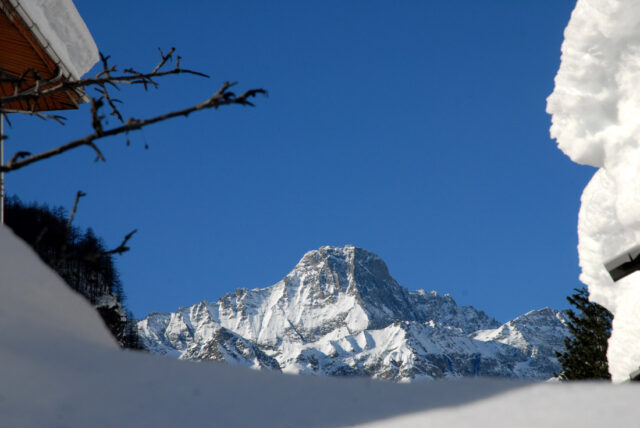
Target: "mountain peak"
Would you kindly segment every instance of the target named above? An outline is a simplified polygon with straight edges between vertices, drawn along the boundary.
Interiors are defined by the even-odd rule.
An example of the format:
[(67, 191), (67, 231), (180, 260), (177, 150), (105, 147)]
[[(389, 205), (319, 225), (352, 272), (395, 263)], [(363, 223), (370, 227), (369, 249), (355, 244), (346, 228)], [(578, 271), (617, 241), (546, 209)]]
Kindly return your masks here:
[[(224, 360), (239, 364), (289, 371), (340, 375), (357, 374), (400, 380), (456, 375), (490, 375), (521, 376), (516, 369), (521, 362), (530, 361), (530, 343), (542, 356), (544, 370), (525, 374), (540, 377), (550, 376), (555, 369), (554, 351), (562, 347), (561, 338), (564, 332), (551, 313), (527, 314), (525, 322), (501, 326), (496, 320), (469, 306), (458, 306), (450, 296), (421, 290), (410, 292), (392, 278), (384, 261), (374, 253), (352, 245), (342, 247), (326, 246), (307, 252), (282, 280), (270, 287), (259, 289), (239, 289), (222, 297), (216, 302), (204, 302), (171, 314), (151, 315), (139, 323), (139, 331), (150, 349), (155, 352), (179, 355), (183, 358)], [(551, 348), (542, 345), (551, 339), (535, 336), (538, 325), (553, 341)], [(513, 330), (510, 338), (519, 338), (513, 344), (502, 337)]]
[(286, 278), (300, 286), (309, 286), (320, 292), (334, 294), (343, 292), (355, 298), (357, 303), (367, 315), (370, 328), (376, 328), (388, 325), (397, 319), (404, 319), (415, 320), (416, 316), (409, 300), (409, 293), (392, 278), (386, 265), (380, 257), (370, 251), (350, 245), (342, 247), (326, 246), (306, 253), (290, 274)]
[(323, 246), (318, 249), (307, 252), (297, 264), (296, 268), (300, 267), (302, 268), (325, 265), (331, 269), (335, 269), (342, 264), (353, 267), (356, 266), (372, 271), (379, 275), (389, 276), (389, 272), (387, 266), (381, 258), (375, 254), (367, 250), (351, 245), (345, 245), (344, 247), (332, 246)]

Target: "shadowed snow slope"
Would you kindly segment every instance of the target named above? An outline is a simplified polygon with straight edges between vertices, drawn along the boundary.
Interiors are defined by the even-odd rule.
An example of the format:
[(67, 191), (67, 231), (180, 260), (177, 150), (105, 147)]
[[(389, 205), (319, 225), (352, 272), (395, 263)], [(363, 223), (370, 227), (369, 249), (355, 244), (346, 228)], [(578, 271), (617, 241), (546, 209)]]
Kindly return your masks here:
[(465, 426), (518, 427), (580, 426), (584, 427), (633, 426), (637, 419), (635, 406), (640, 388), (630, 385), (614, 386), (603, 384), (534, 384), (516, 381), (476, 379), (398, 384), (362, 379), (342, 379), (288, 375), (214, 363), (197, 363), (119, 350), (98, 317), (82, 298), (66, 288), (56, 274), (43, 264), (29, 248), (4, 227), (0, 226), (0, 421), (0, 427), (107, 427), (120, 426), (143, 427), (176, 426), (205, 427), (325, 427), (375, 424), (379, 426), (446, 426), (452, 428)]
[(140, 336), (148, 349), (156, 353), (177, 356), (183, 359), (214, 360), (258, 368), (268, 368), (293, 373), (346, 376), (364, 376), (400, 381), (430, 378), (472, 376), (493, 376), (532, 379), (549, 379), (561, 369), (554, 352), (564, 350), (563, 338), (568, 334), (562, 313), (548, 309), (530, 312), (502, 326), (483, 312), (469, 306), (459, 307), (450, 296), (422, 290), (410, 292), (392, 278), (384, 262), (373, 253), (349, 245), (344, 247), (325, 247), (306, 253), (293, 270), (275, 285), (261, 289), (239, 289), (212, 303), (204, 301), (170, 314), (152, 314), (138, 324)]

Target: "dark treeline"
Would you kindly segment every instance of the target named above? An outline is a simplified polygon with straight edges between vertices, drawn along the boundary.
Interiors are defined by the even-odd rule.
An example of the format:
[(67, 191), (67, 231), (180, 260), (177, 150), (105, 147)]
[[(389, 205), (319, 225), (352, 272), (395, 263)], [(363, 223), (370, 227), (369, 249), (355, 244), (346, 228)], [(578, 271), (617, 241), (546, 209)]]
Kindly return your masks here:
[(111, 255), (107, 253), (103, 242), (90, 228), (85, 231), (73, 226), (69, 226), (67, 212), (61, 207), (50, 209), (47, 205), (24, 204), (16, 196), (7, 198), (5, 205), (5, 222), (13, 231), (33, 248), (43, 261), (56, 271), (72, 289), (83, 295), (96, 308), (107, 326), (120, 345), (126, 348), (141, 349), (135, 326), (135, 321), (131, 313), (126, 310), (124, 292)]

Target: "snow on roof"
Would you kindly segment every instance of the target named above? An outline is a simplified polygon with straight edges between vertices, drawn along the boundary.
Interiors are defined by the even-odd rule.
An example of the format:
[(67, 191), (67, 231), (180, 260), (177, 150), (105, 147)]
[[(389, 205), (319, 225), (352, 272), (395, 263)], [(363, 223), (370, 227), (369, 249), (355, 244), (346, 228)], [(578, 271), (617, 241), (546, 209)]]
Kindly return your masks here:
[(55, 61), (75, 79), (79, 79), (93, 67), (99, 59), (99, 53), (95, 42), (84, 22), (71, 0), (10, 0), (11, 3), (48, 53), (52, 56)]

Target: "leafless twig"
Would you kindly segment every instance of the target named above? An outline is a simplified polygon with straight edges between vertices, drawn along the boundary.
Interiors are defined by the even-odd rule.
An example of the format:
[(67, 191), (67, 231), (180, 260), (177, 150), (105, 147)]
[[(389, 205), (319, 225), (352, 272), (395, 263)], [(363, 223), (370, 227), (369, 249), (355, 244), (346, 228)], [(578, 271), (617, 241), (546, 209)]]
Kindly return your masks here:
[(103, 129), (98, 112), (101, 105), (98, 101), (92, 104), (92, 112), (94, 128), (94, 133), (59, 146), (28, 157), (24, 159), (15, 161), (12, 165), (6, 165), (0, 166), (0, 171), (5, 172), (14, 171), (36, 162), (61, 154), (81, 146), (88, 146), (93, 148), (92, 144), (97, 140), (131, 131), (138, 130), (155, 123), (181, 116), (187, 116), (193, 112), (212, 108), (216, 109), (222, 106), (236, 104), (246, 106), (255, 106), (249, 99), (259, 95), (268, 93), (263, 89), (252, 89), (238, 95), (228, 89), (237, 83), (225, 82), (213, 95), (204, 101), (190, 107), (141, 120), (132, 118), (128, 119), (125, 124), (108, 130)]
[(158, 48), (161, 57), (161, 61), (158, 64), (153, 70), (152, 73), (159, 71), (172, 56), (175, 51), (175, 47), (172, 47), (169, 52), (168, 52), (165, 56), (160, 48)]
[[(164, 69), (176, 54), (173, 46), (166, 54), (159, 48), (160, 60), (150, 72), (142, 73), (130, 68), (124, 70), (123, 74), (116, 75), (117, 68), (109, 65), (110, 57), (100, 54), (102, 69), (95, 77), (73, 81), (67, 81), (58, 76), (45, 82), (36, 69), (31, 69), (24, 72), (22, 76), (15, 78), (0, 74), (0, 81), (11, 81), (15, 90), (13, 95), (0, 98), (0, 106), (17, 101), (25, 101), (34, 106), (37, 99), (55, 94), (59, 92), (94, 87), (100, 96), (91, 100), (91, 124), (94, 132), (90, 134), (50, 149), (34, 154), (24, 151), (17, 152), (6, 165), (0, 165), (0, 172), (9, 172), (82, 146), (89, 146), (96, 154), (96, 161), (100, 160), (105, 161), (105, 157), (95, 143), (104, 138), (141, 129), (152, 124), (181, 116), (187, 116), (195, 111), (235, 104), (246, 106), (253, 106), (250, 98), (267, 92), (263, 89), (251, 89), (237, 96), (230, 88), (236, 84), (226, 82), (210, 97), (202, 102), (185, 108), (145, 119), (128, 118), (126, 122), (116, 104), (123, 102), (110, 94), (111, 89), (119, 90), (119, 84), (142, 84), (145, 88), (158, 86), (157, 79), (170, 75), (187, 74), (209, 77), (205, 74), (180, 67), (180, 57), (176, 56), (175, 67), (171, 69)], [(105, 116), (102, 112), (105, 106), (111, 110), (108, 115), (116, 117), (121, 125), (107, 129)], [(52, 119), (62, 123), (65, 117), (43, 113), (33, 110), (21, 113), (32, 114), (44, 119)], [(19, 90), (20, 86), (27, 79), (37, 82), (27, 89)]]
[[(62, 247), (60, 256), (57, 262), (62, 263), (67, 257), (67, 246), (68, 240), (71, 235), (73, 221), (78, 208), (80, 198), (86, 196), (86, 193), (78, 189), (69, 218), (66, 225), (65, 232), (66, 236)], [(126, 245), (128, 242), (137, 231), (137, 228), (125, 235), (125, 236), (121, 244), (117, 247), (111, 250), (98, 252), (91, 254), (84, 255), (84, 260), (95, 261), (100, 259), (101, 257), (114, 254), (123, 254), (131, 249)], [(38, 244), (42, 237), (46, 233), (47, 229), (45, 228), (38, 237), (36, 241)]]
[(130, 248), (126, 246), (127, 243), (131, 238), (137, 231), (137, 229), (134, 229), (134, 230), (127, 234), (124, 238), (121, 244), (117, 247), (111, 250), (107, 251), (104, 252), (105, 255), (116, 254), (121, 254), (126, 252), (130, 250)]
[[(68, 247), (69, 237), (71, 236), (72, 228), (72, 224), (74, 217), (76, 213), (80, 198), (86, 196), (86, 194), (80, 190), (78, 190), (75, 198), (71, 213), (67, 222), (65, 229), (65, 237), (62, 245), (61, 250), (59, 257), (57, 257), (56, 264), (61, 264), (66, 260)], [(41, 240), (41, 237), (37, 238)]]
[(18, 151), (12, 156), (7, 165), (7, 167), (11, 167), (15, 162), (21, 158), (23, 158), (27, 157), (31, 155), (31, 153), (26, 151)]
[(86, 193), (78, 189), (75, 199), (73, 207), (68, 220), (66, 228), (67, 232), (67, 236), (70, 233), (71, 227), (75, 214), (76, 214), (78, 205), (80, 198), (86, 196)]
[(41, 119), (46, 120), (50, 119), (55, 121), (62, 125), (66, 125), (65, 124), (66, 117), (60, 115), (43, 113), (38, 111), (33, 110), (29, 111), (10, 109), (3, 109), (3, 113), (17, 113), (36, 116)]
[[(155, 79), (171, 75), (188, 74), (208, 78), (206, 74), (193, 70), (179, 68), (179, 61), (174, 69), (162, 71), (160, 70), (174, 54), (175, 49), (171, 49), (166, 55), (161, 55), (161, 61), (151, 72), (143, 73), (130, 68), (125, 69), (124, 74), (115, 76), (111, 74), (117, 71), (115, 66), (109, 67), (108, 62), (109, 56), (100, 55), (103, 66), (103, 70), (95, 77), (82, 79), (74, 81), (60, 81), (56, 78), (49, 81), (43, 80), (36, 70), (30, 70), (14, 81), (16, 92), (10, 96), (0, 97), (0, 105), (47, 96), (73, 89), (95, 86), (103, 88), (107, 85), (115, 87), (119, 84), (141, 84), (146, 88), (151, 85), (157, 88), (158, 84)], [(38, 88), (33, 87), (21, 92), (16, 91), (19, 86), (30, 74), (36, 78)]]

